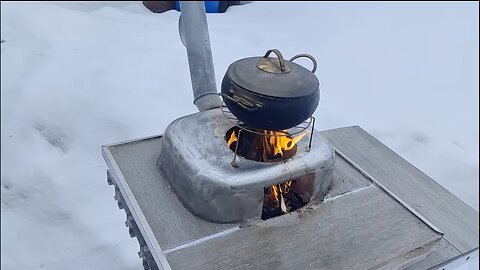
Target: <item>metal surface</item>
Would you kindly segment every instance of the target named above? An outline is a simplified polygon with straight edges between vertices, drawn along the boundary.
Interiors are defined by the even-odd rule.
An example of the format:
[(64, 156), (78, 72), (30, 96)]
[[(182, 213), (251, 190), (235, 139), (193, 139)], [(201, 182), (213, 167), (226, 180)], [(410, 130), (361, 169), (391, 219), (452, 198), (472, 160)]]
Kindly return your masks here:
[(182, 18), (182, 14), (180, 14), (178, 24), (179, 34), (182, 44), (186, 47), (185, 35), (185, 31)]
[[(140, 244), (144, 242), (152, 252), (152, 256), (157, 267), (164, 270), (171, 270), (170, 266), (165, 257), (158, 241), (154, 241), (154, 236), (153, 232), (137, 201), (131, 199), (133, 198), (133, 194), (129, 186), (121, 172), (119, 167), (108, 148), (108, 146), (103, 146), (102, 153), (107, 165), (111, 170), (107, 177), (111, 177), (111, 180), (106, 182), (112, 182), (115, 178), (115, 187), (123, 194), (122, 199), (125, 203), (124, 206), (122, 201), (119, 205), (120, 208), (128, 209), (127, 215), (130, 213), (134, 219), (138, 222), (137, 227), (142, 238), (138, 237)], [(120, 207), (121, 204), (125, 207)]]
[[(307, 96), (318, 90), (319, 84), (318, 78), (308, 69), (298, 64), (291, 61), (284, 60), (282, 55), (277, 49), (270, 49), (265, 56), (250, 57), (241, 59), (236, 61), (229, 66), (225, 76), (240, 87), (249, 91), (265, 96), (279, 98), (294, 98)], [(267, 57), (271, 52), (275, 52), (278, 57), (278, 64), (270, 60), (276, 59), (272, 57)], [(265, 68), (259, 67), (258, 62), (263, 63), (267, 60), (268, 65)], [(306, 57), (306, 53), (292, 57), (293, 60), (300, 57)], [(284, 65), (285, 70), (281, 70)], [(313, 59), (310, 55), (308, 58)]]
[(308, 54), (299, 54), (293, 57), (288, 61), (292, 61), (290, 62), (294, 61), (296, 59), (304, 57), (310, 59), (312, 62), (313, 66), (311, 72), (314, 73), (315, 73), (315, 72), (317, 68), (317, 63), (313, 56), (312, 56)]
[[(276, 74), (283, 73), (287, 73), (292, 71), (290, 65), (286, 64), (282, 54), (281, 54), (279, 50), (275, 49), (271, 49), (266, 52), (263, 58), (256, 63), (257, 67), (263, 71)], [(288, 61), (292, 62), (299, 58), (305, 57), (311, 60), (313, 65), (311, 72), (314, 74), (317, 68), (317, 63), (313, 56), (306, 54), (298, 54), (293, 57)], [(277, 58), (267, 57), (273, 52), (276, 54)]]
[(225, 99), (226, 99), (235, 103), (235, 104), (239, 106), (243, 109), (248, 111), (255, 112), (259, 109), (265, 106), (264, 105), (264, 104), (244, 97), (235, 95), (230, 96), (226, 94), (222, 93), (217, 94)]
[[(307, 151), (310, 151), (312, 146), (312, 142), (313, 136), (311, 135), (310, 134), (309, 138), (309, 142)], [(312, 122), (312, 128), (311, 133), (312, 135), (313, 134), (315, 125), (315, 117), (312, 116), (311, 118)]]
[[(144, 268), (146, 270), (160, 270), (154, 258), (152, 253), (148, 247), (147, 243), (138, 226), (126, 201), (118, 184), (120, 181), (111, 176), (110, 169), (107, 172), (107, 183), (114, 186), (115, 190), (115, 194), (114, 198), (117, 202), (119, 209), (125, 210), (126, 216), (125, 226), (127, 227), (131, 238), (136, 237), (140, 247), (140, 251), (138, 252), (138, 256), (142, 259)], [(160, 269), (164, 269), (162, 266)], [(169, 267), (166, 268), (169, 269)]]
[[(226, 106), (222, 106), (221, 109), (224, 116), (227, 120), (240, 129), (237, 137), (237, 141), (240, 141), (240, 135), (242, 130), (264, 137), (270, 138), (271, 137), (287, 137), (285, 136), (294, 137), (304, 132), (307, 132), (307, 130), (311, 125), (308, 148), (306, 150), (307, 152), (311, 150), (312, 141), (313, 137), (312, 135), (314, 132), (315, 119), (313, 116), (308, 119), (302, 123), (296, 126), (291, 128), (284, 132), (278, 132), (272, 135), (268, 133), (258, 131), (247, 126), (239, 120), (230, 112)], [(238, 164), (236, 162), (236, 158), (239, 144), (237, 142), (235, 149), (233, 159), (231, 163), (232, 167), (238, 168)]]
[[(290, 61), (286, 61), (278, 49), (271, 49), (262, 57), (251, 57), (238, 60), (230, 65), (222, 81), (221, 92), (224, 103), (234, 115), (248, 126), (259, 129), (276, 130), (288, 129), (301, 123), (311, 116), (315, 111), (318, 105), (320, 97), (319, 82), (317, 77), (310, 71), (304, 67)], [(301, 54), (292, 58), (292, 60), (303, 57), (311, 59), (314, 66), (312, 70), (316, 70), (316, 61), (311, 55)], [(276, 54), (278, 58), (268, 57), (272, 52)]]
[(264, 188), (309, 175), (313, 173), (313, 187), (310, 194), (313, 199), (321, 200), (329, 187), (334, 163), (334, 156), (333, 149), (325, 139), (316, 131), (311, 135), (315, 137), (310, 153), (307, 151), (308, 145), (308, 140), (300, 140), (297, 146), (297, 153), (293, 158), (279, 162), (259, 162), (245, 159), (237, 156), (235, 162), (238, 168), (233, 168), (231, 162), (232, 152), (228, 147), (225, 138), (226, 131), (235, 125), (226, 120), (221, 109), (214, 109), (180, 118), (171, 123), (165, 131), (160, 150), (157, 166), (179, 198), (183, 205), (193, 213), (208, 220), (216, 222), (231, 222), (240, 221), (251, 218), (260, 218), (262, 211)]
[[(286, 132), (278, 133), (274, 135), (266, 134), (257, 130), (251, 128), (247, 126), (234, 115), (230, 112), (226, 106), (222, 106), (221, 109), (223, 114), (226, 119), (234, 125), (243, 130), (259, 135), (269, 137), (295, 136), (307, 131), (308, 128), (312, 126), (312, 122), (314, 125), (314, 117), (309, 118), (300, 124), (296, 126), (289, 128)], [(311, 130), (311, 134), (314, 132)]]
[(183, 44), (186, 46), (190, 71), (192, 86), (194, 97), (194, 103), (200, 111), (207, 110), (221, 106), (222, 102), (218, 96), (209, 94), (213, 93), (217, 93), (214, 69), (206, 16), (204, 2), (202, 1), (180, 1), (181, 14), (179, 25), (180, 36)]
[[(235, 147), (235, 149), (233, 159), (231, 163), (232, 167), (237, 168), (239, 167), (237, 163), (236, 164), (236, 159), (238, 151), (239, 143), (237, 143)], [(241, 138), (241, 134), (242, 132), (241, 128), (238, 133), (238, 137), (237, 140), (240, 140)]]
[[(291, 67), (285, 64), (285, 61), (282, 54), (276, 49), (271, 49), (266, 52), (266, 53), (263, 58), (257, 62), (256, 66), (263, 71), (276, 74), (281, 73), (287, 73), (291, 71)], [(275, 53), (277, 57), (276, 59), (274, 58), (268, 57), (271, 53), (271, 51)]]
[[(431, 270), (453, 270), (457, 269), (461, 266), (466, 264), (470, 262), (474, 259), (479, 257), (479, 248), (475, 249), (475, 250), (458, 257), (457, 257), (442, 265), (431, 268)], [(475, 267), (472, 263), (472, 269)]]
[[(310, 117), (315, 111), (319, 103), (320, 95), (319, 91), (314, 92), (310, 95), (296, 98), (275, 98), (263, 96), (246, 90), (242, 88), (225, 78), (222, 83), (222, 94), (223, 100), (228, 108), (236, 117), (247, 125), (254, 128), (272, 130), (282, 130), (290, 128), (300, 124)], [(225, 99), (225, 95), (230, 97)]]

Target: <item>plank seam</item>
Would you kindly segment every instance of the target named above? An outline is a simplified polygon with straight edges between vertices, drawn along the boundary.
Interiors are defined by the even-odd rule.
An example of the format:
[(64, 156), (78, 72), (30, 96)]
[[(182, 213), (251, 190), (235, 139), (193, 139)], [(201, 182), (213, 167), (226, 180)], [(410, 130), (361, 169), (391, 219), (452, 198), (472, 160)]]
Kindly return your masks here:
[(172, 252), (195, 246), (200, 244), (206, 241), (220, 237), (230, 234), (239, 230), (240, 230), (240, 227), (234, 227), (208, 236), (189, 242), (182, 244), (179, 245), (169, 249), (165, 250), (164, 253), (166, 255)]
[(358, 165), (344, 154), (336, 148), (332, 146), (336, 154), (337, 154), (353, 167), (364, 176), (370, 180), (379, 188), (387, 193), (387, 194), (398, 202), (408, 210), (414, 214), (418, 218), (433, 230), (438, 233), (440, 233), (443, 237), (444, 233), (427, 219), (412, 207), (396, 195), (391, 191), (384, 185), (374, 177), (369, 174), (365, 171)]
[(324, 199), (323, 202), (327, 202), (336, 200), (342, 197), (356, 193), (368, 188), (374, 187), (375, 189), (375, 186), (372, 182), (372, 184), (350, 191), (340, 194), (339, 194), (335, 196)]
[(457, 251), (461, 254), (463, 255), (467, 253), (463, 253), (458, 249), (451, 243), (446, 239), (444, 238), (445, 241), (449, 244)]

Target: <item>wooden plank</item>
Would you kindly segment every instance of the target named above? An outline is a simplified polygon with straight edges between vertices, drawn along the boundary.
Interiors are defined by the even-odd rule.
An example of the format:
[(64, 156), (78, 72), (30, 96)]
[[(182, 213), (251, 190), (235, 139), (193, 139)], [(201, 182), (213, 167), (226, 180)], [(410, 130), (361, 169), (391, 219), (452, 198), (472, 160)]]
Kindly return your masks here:
[(324, 198), (326, 199), (358, 189), (372, 184), (372, 181), (364, 177), (359, 171), (354, 168), (349, 164), (340, 156), (336, 155), (334, 168), (332, 176), (332, 181), (330, 189)]
[[(122, 169), (122, 173), (142, 210), (152, 226), (152, 230), (160, 245), (164, 250), (214, 234), (230, 228), (238, 226), (238, 224), (218, 224), (205, 221), (196, 217), (186, 210), (169, 188), (162, 176), (155, 167), (161, 136), (157, 136), (108, 145), (108, 147), (118, 165)], [(368, 180), (342, 158), (337, 156), (330, 192), (325, 196), (328, 198), (354, 190), (372, 184)]]
[(459, 251), (455, 249), (455, 247), (442, 238), (437, 248), (433, 251), (424, 259), (404, 269), (405, 270), (420, 270), (429, 269), (438, 265), (440, 265), (447, 261), (448, 261), (461, 255)]
[(169, 188), (158, 171), (155, 166), (159, 151), (159, 144), (162, 137), (156, 137), (126, 144), (112, 145), (108, 147), (114, 159), (118, 165), (132, 192), (135, 199), (140, 207), (158, 242), (163, 250), (171, 248), (183, 243), (192, 241), (233, 227), (237, 227), (239, 224), (222, 224), (212, 223), (196, 217), (184, 208), (173, 192)]
[(405, 160), (358, 126), (325, 131), (321, 132), (333, 145), (337, 149), (370, 175), (379, 181), (391, 191), (441, 230), (446, 240), (463, 254), (479, 247), (479, 213), (473, 209)]
[[(179, 203), (175, 207), (186, 212), (185, 218), (177, 219), (175, 225), (170, 218), (165, 212), (149, 214), (148, 222), (155, 231), (155, 238), (161, 243), (163, 249), (172, 256), (178, 252), (193, 248), (198, 241), (198, 246), (204, 245), (214, 240), (214, 238), (223, 239), (230, 233), (236, 233), (234, 229), (238, 224), (226, 225), (210, 223), (197, 218), (184, 209), (173, 194), (168, 188), (165, 183), (161, 184), (163, 180), (155, 167), (156, 156), (161, 137), (154, 137), (129, 142), (124, 144), (108, 145), (115, 157), (115, 162), (123, 159), (121, 167), (123, 177), (125, 163), (132, 167), (127, 170), (137, 177), (127, 177), (128, 185), (140, 185), (144, 188), (137, 187), (133, 193), (135, 201), (139, 197), (144, 197), (145, 189), (151, 189), (153, 184), (154, 194), (147, 195), (152, 201), (170, 196), (169, 200)], [(371, 181), (367, 179), (341, 157), (337, 155), (331, 191), (326, 196), (327, 203), (340, 201), (341, 194), (346, 194), (345, 197), (349, 197), (359, 192), (364, 192), (364, 189), (370, 189)], [(442, 240), (437, 251), (433, 252), (425, 259), (409, 267), (408, 269), (423, 269), (458, 256), (460, 252), (452, 250), (453, 246)], [(170, 205), (163, 204), (162, 200), (155, 202), (144, 200), (141, 204), (142, 211), (152, 209), (152, 205), (165, 207)], [(156, 225), (159, 221), (149, 218), (153, 216), (162, 218), (167, 225), (174, 224), (165, 230)], [(149, 167), (151, 171), (146, 173), (145, 168), (137, 167), (142, 163)], [(249, 226), (254, 227), (266, 222), (251, 222)], [(392, 258), (388, 263), (398, 263), (399, 258)], [(337, 129), (338, 135), (342, 135), (345, 129)], [(202, 223), (221, 226), (214, 228)], [(178, 214), (176, 210), (171, 212), (174, 217)], [(347, 154), (348, 159), (352, 160), (351, 155)], [(137, 148), (142, 144), (142, 150)], [(175, 270), (178, 265), (172, 265)], [(326, 136), (330, 141), (332, 137)], [(175, 247), (180, 248), (174, 252)], [(196, 222), (200, 221), (200, 227)], [(246, 230), (243, 227), (240, 231)], [(139, 151), (131, 151), (136, 149)], [(361, 166), (362, 171), (364, 166)]]
[(159, 270), (170, 270), (171, 268), (164, 255), (162, 249), (154, 236), (152, 230), (138, 204), (133, 194), (121, 172), (111, 153), (107, 147), (103, 146), (102, 149), (102, 153), (109, 168), (107, 171), (107, 177), (113, 178), (109, 182), (115, 185), (115, 191), (120, 190), (121, 196), (117, 199), (121, 199), (127, 205), (122, 205), (127, 214), (127, 219), (129, 214), (131, 214), (135, 221), (138, 222), (137, 227), (142, 235), (137, 235), (137, 239), (141, 247), (145, 244), (147, 245), (153, 256), (156, 265)]
[(165, 254), (173, 269), (367, 269), (371, 268), (386, 269), (400, 268), (411, 264), (424, 257), (437, 245), (442, 236), (434, 231), (387, 194), (371, 185), (356, 192), (332, 198), (326, 203), (313, 205), (308, 208), (252, 225), (211, 240)]

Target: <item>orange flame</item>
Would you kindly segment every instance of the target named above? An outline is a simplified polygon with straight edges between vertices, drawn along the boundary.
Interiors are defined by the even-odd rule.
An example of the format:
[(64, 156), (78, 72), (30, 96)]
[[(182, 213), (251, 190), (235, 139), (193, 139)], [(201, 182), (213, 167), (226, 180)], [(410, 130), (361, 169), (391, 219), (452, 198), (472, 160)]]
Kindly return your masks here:
[(286, 136), (287, 132), (285, 131), (264, 131), (265, 137), (266, 138), (268, 138), (265, 149), (272, 149), (273, 147), (273, 157), (280, 153), (280, 156), (283, 156), (283, 152), (286, 151), (293, 149), (296, 144), (300, 140), (304, 137), (306, 133), (304, 132), (293, 138)]
[[(283, 157), (285, 151), (288, 151), (294, 148), (297, 143), (306, 135), (306, 131), (294, 137), (289, 137), (287, 131), (271, 131), (265, 130), (262, 132), (266, 135), (258, 138), (261, 145), (260, 149), (262, 149), (263, 153), (263, 160), (273, 160), (276, 155), (280, 155), (280, 157)], [(279, 203), (285, 205), (285, 195), (289, 193), (291, 188), (292, 182), (293, 181), (289, 180), (284, 183), (276, 185), (269, 187), (270, 191), (269, 199), (271, 203)], [(233, 131), (228, 139), (227, 144), (229, 148), (234, 142), (238, 142), (238, 138), (235, 131)]]
[(235, 132), (232, 132), (230, 137), (227, 143), (228, 147), (230, 147), (232, 143), (237, 142), (238, 140), (236, 136)]
[(272, 188), (272, 192), (273, 196), (276, 201), (279, 201), (279, 191), (277, 186), (276, 185), (271, 187)]
[[(303, 132), (293, 138), (285, 131), (274, 131), (264, 130), (259, 133), (250, 132), (237, 138), (237, 134), (241, 129), (232, 129), (229, 136), (227, 132), (227, 143), (228, 147), (239, 155), (258, 161), (269, 162), (281, 160), (292, 157), (295, 153), (294, 148), (297, 144), (308, 132)], [(265, 219), (272, 217), (271, 214), (276, 215), (293, 211), (304, 205), (298, 205), (298, 196), (292, 184), (294, 181), (290, 180), (283, 183), (270, 186), (264, 188), (264, 202), (262, 216), (263, 220), (266, 212)], [(236, 142), (235, 150), (231, 145)]]
[(269, 194), (266, 198), (266, 203), (271, 207), (278, 208), (282, 211), (280, 212), (286, 213), (290, 211), (290, 207), (287, 207), (287, 203), (289, 196), (288, 196), (291, 191), (292, 180), (289, 180), (284, 183), (276, 185), (270, 186), (269, 189)]
[(288, 193), (290, 190), (292, 184), (292, 180), (290, 180), (282, 184), (283, 191), (284, 193)]
[(280, 207), (282, 207), (282, 211), (287, 212), (288, 210), (286, 209), (285, 202), (286, 196), (290, 191), (291, 186), (292, 184), (292, 180), (289, 180), (284, 183), (276, 185), (271, 186), (270, 189), (270, 205), (272, 202), (279, 203)]
[[(290, 137), (286, 131), (273, 131), (263, 130), (263, 136), (259, 135), (249, 144), (253, 147), (250, 151), (256, 151), (260, 150), (260, 153), (262, 157), (261, 161), (271, 161), (278, 160), (279, 156), (281, 158), (285, 156), (285, 152), (292, 150), (301, 139), (305, 136), (307, 132), (304, 132), (294, 137)], [(233, 131), (228, 138), (227, 143), (228, 147), (232, 149), (232, 144), (239, 141), (239, 137), (237, 137), (237, 132)]]

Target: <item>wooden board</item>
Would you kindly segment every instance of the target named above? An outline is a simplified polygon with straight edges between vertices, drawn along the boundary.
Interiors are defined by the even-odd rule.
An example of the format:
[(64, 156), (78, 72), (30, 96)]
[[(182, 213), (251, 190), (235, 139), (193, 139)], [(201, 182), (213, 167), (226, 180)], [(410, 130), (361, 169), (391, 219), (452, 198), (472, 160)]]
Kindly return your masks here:
[(372, 176), (441, 230), (445, 234), (444, 238), (463, 254), (479, 247), (479, 213), (473, 209), (405, 160), (358, 126), (331, 130), (321, 132), (333, 145), (337, 149), (361, 168)]
[[(425, 269), (442, 263), (460, 255), (459, 247), (478, 249), (478, 213), (358, 127), (350, 127), (321, 132), (349, 159), (349, 163), (337, 155), (333, 176), (333, 185), (323, 204), (308, 210), (270, 220), (243, 224), (216, 224), (199, 219), (188, 212), (175, 197), (155, 167), (161, 136), (135, 140), (103, 147), (104, 155), (115, 182), (120, 182), (119, 188), (129, 207), (160, 269), (179, 269), (200, 266), (207, 267), (224, 256), (231, 257), (232, 264), (242, 262), (240, 269), (248, 268), (264, 249), (273, 251), (269, 259), (261, 259), (269, 266), (284, 266), (302, 258), (284, 259), (293, 257), (291, 252), (299, 248), (305, 251), (307, 257), (321, 249), (321, 254), (329, 254), (321, 262), (312, 257), (310, 263), (317, 268), (327, 268), (342, 257), (342, 265), (358, 268), (373, 266), (387, 269), (401, 265), (414, 269)], [(439, 240), (437, 234), (411, 212), (382, 190), (374, 188), (370, 180), (359, 171), (366, 172), (395, 194), (447, 234), (457, 247), (442, 238), (436, 250), (424, 259), (409, 266), (416, 259), (420, 259), (428, 253), (429, 244)], [(373, 243), (391, 251), (377, 258), (372, 261), (363, 259), (355, 254), (366, 249), (362, 242)], [(399, 238), (399, 248), (389, 250), (390, 246), (383, 246), (391, 238)], [(258, 253), (243, 253), (246, 257), (242, 258), (236, 253), (244, 247), (253, 248)], [(198, 251), (215, 243), (219, 244), (217, 254), (206, 251)], [(442, 210), (443, 205), (433, 206), (445, 197), (453, 205)], [(285, 238), (284, 234), (290, 234), (303, 240), (295, 241), (276, 240)], [(407, 249), (421, 243), (423, 238), (427, 244), (407, 253)], [(346, 237), (352, 237), (351, 241), (341, 246), (334, 245)], [(297, 223), (301, 223), (301, 230), (287, 230)], [(426, 198), (413, 200), (408, 192)], [(452, 233), (452, 231), (465, 229), (469, 237), (463, 236), (462, 232)], [(332, 224), (341, 224), (328, 229), (327, 219)], [(325, 246), (323, 241), (329, 237), (333, 241)], [(442, 223), (450, 218), (460, 220)], [(350, 165), (351, 160), (361, 171)], [(433, 234), (432, 238), (425, 237), (429, 232)], [(355, 230), (359, 224), (363, 226), (361, 230)], [(395, 185), (395, 180), (404, 183)], [(429, 215), (427, 211), (438, 211)], [(406, 231), (404, 224), (411, 228)], [(363, 230), (364, 234), (354, 235)], [(181, 254), (186, 255), (183, 262)], [(267, 268), (262, 265), (256, 269)], [(312, 229), (319, 229), (314, 234)], [(350, 244), (358, 249), (350, 248)], [(310, 247), (307, 251), (303, 246)]]
[(364, 177), (359, 171), (354, 168), (349, 164), (340, 156), (336, 155), (335, 160), (335, 164), (332, 177), (333, 177), (331, 186), (329, 191), (325, 197), (325, 199), (337, 196), (372, 184), (372, 181)]
[(424, 259), (406, 268), (405, 270), (417, 270), (428, 269), (434, 266), (440, 265), (444, 263), (461, 255), (461, 253), (457, 250), (452, 245), (442, 238), (439, 244), (439, 246)]
[(423, 258), (441, 240), (441, 235), (435, 232), (388, 195), (371, 185), (358, 191), (318, 205), (300, 212), (296, 212), (259, 223), (197, 245), (167, 254), (167, 259), (175, 269), (343, 269), (368, 269), (372, 268), (393, 269)]
[(127, 182), (151, 228), (162, 249), (165, 250), (186, 242), (192, 241), (227, 229), (238, 226), (238, 224), (224, 224), (212, 223), (196, 217), (184, 208), (173, 192), (169, 188), (158, 171), (155, 166), (159, 153), (159, 145), (161, 138), (157, 137), (146, 140), (108, 147), (123, 176)]
[[(135, 141), (110, 146), (105, 148), (111, 153), (114, 160), (119, 167), (133, 194), (138, 194), (135, 198), (148, 222), (161, 248), (165, 250), (238, 226), (240, 224), (219, 224), (206, 221), (195, 216), (185, 209), (168, 186), (162, 175), (158, 171), (155, 166), (161, 137), (153, 137), (145, 140)], [(347, 164), (342, 158), (338, 157), (334, 170), (332, 182), (332, 189), (326, 197), (336, 196), (370, 184), (371, 182), (363, 177), (359, 172)]]

